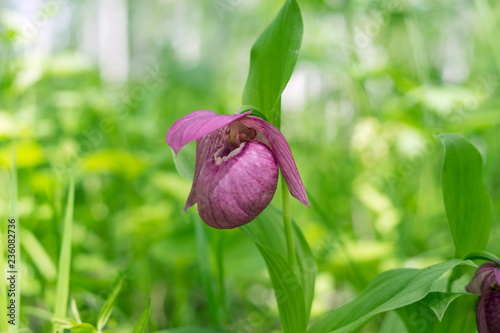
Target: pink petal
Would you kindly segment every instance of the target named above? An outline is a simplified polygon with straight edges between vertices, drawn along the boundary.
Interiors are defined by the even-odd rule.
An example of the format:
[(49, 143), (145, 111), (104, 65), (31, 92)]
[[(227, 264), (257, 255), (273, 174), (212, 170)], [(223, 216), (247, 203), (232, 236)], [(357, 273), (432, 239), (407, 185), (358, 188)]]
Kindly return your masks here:
[(220, 115), (208, 110), (198, 110), (176, 121), (169, 130), (167, 134), (166, 141), (173, 149), (176, 153), (185, 145), (190, 142), (201, 138), (229, 124), (246, 116), (252, 112), (250, 111), (241, 114), (227, 115)]
[(226, 229), (234, 228), (252, 221), (268, 206), (274, 195), (276, 188), (279, 174), (274, 155), (270, 148), (263, 143), (256, 141), (244, 142), (237, 150), (231, 152), (234, 156), (227, 157), (225, 160), (217, 161), (213, 158), (207, 159), (201, 170), (196, 186), (198, 210), (200, 216), (205, 223), (215, 228)]
[(192, 187), (185, 206), (184, 211), (185, 211), (192, 206), (197, 202), (196, 191), (197, 185), (199, 180), (199, 176), (202, 168), (205, 163), (209, 158), (213, 158), (214, 153), (222, 146), (224, 142), (224, 138), (229, 129), (226, 127), (224, 127), (212, 132), (205, 136), (197, 140), (196, 153), (196, 157), (194, 177)]
[(244, 124), (255, 129), (258, 135), (258, 139), (260, 139), (272, 149), (278, 165), (280, 168), (290, 191), (291, 195), (308, 207), (309, 205), (305, 189), (288, 144), (281, 132), (273, 125), (257, 117), (249, 116), (240, 120)]

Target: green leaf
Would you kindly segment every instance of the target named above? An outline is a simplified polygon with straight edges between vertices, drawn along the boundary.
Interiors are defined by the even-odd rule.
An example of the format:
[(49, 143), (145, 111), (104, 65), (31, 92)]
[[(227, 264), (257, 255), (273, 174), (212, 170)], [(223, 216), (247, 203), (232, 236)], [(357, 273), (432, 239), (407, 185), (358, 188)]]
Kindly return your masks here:
[(116, 284), (108, 298), (105, 302), (98, 316), (97, 324), (97, 328), (99, 331), (103, 331), (102, 330), (106, 324), (112, 312), (115, 300), (122, 286), (124, 279), (122, 276)]
[(270, 123), (279, 128), (281, 115), (279, 105), (281, 95), (285, 88), (292, 74), (296, 63), (302, 40), (303, 30), (303, 26), (300, 8), (295, 0), (288, 0), (284, 5), (274, 20), (260, 36), (253, 46), (251, 51), (250, 68), (249, 73), (243, 94), (243, 104), (254, 105), (259, 111), (263, 113)]
[(65, 318), (54, 317), (50, 317), (50, 320), (53, 324), (58, 325), (61, 327), (67, 326), (68, 327), (73, 326), (78, 324), (80, 324), (71, 318), (63, 317)]
[(202, 328), (198, 327), (183, 327), (181, 328), (175, 328), (167, 330), (156, 332), (157, 333), (233, 333), (230, 331), (219, 329)]
[(404, 322), (402, 320), (395, 311), (389, 311), (386, 316), (385, 316), (383, 321), (379, 332), (377, 333), (408, 333), (405, 326)]
[(98, 332), (94, 326), (90, 324), (86, 323), (81, 323), (83, 324), (80, 324), (73, 326), (70, 330), (71, 333), (96, 333)]
[(436, 316), (435, 309), (430, 308), (424, 301), (420, 301), (399, 309), (397, 311), (407, 327), (409, 333), (436, 333), (449, 332), (472, 333), (476, 333), (475, 304), (477, 299), (477, 295), (465, 294), (455, 294), (455, 297), (451, 300), (451, 294), (444, 297), (440, 296), (441, 300), (438, 303), (446, 304), (447, 310), (441, 320)]
[(294, 222), (293, 224), (295, 236), (295, 243), (296, 247), (295, 249), (297, 258), (298, 270), (297, 274), (302, 284), (304, 294), (306, 310), (306, 322), (308, 322), (313, 299), (314, 297), (314, 289), (317, 271), (316, 260), (299, 226)]
[(442, 320), (443, 317), (449, 305), (457, 298), (468, 293), (455, 293), (435, 292), (431, 292), (424, 298), (420, 302), (426, 305), (433, 311), (436, 316), (438, 320)]
[(255, 242), (266, 263), (273, 285), (283, 327), (283, 332), (305, 332), (308, 322), (311, 305), (314, 294), (314, 285), (316, 273), (316, 262), (308, 245), (298, 226), (294, 223), (295, 251), (297, 267), (292, 270), (287, 259), (287, 247), (283, 228), (281, 211), (271, 207), (266, 210), (253, 222), (239, 228)]
[(71, 306), (70, 304), (71, 311), (76, 322), (78, 323), (82, 323), (79, 312), (77, 307), (76, 302), (74, 298), (72, 298), (71, 301)]
[(145, 332), (149, 322), (150, 312), (151, 300), (149, 300), (147, 305), (145, 309), (142, 313), (139, 319), (139, 320), (134, 328), (133, 333), (143, 333)]
[(298, 278), (291, 268), (286, 259), (281, 255), (275, 251), (267, 247), (257, 243), (257, 247), (265, 260), (272, 282), (283, 328), (283, 332), (305, 332), (307, 327), (306, 310), (303, 288)]
[(369, 320), (376, 315), (406, 306), (422, 299), (428, 294), (433, 284), (444, 274), (453, 268), (458, 265), (468, 265), (476, 267), (471, 261), (466, 261), (454, 259), (421, 269), (398, 269), (385, 272), (376, 277), (361, 294), (352, 301), (336, 309), (329, 312), (319, 319), (310, 329), (307, 333), (344, 332), (356, 332)]
[(219, 326), (219, 319), (218, 314), (219, 310), (219, 306), (216, 301), (212, 284), (214, 280), (210, 269), (209, 252), (207, 244), (207, 238), (205, 230), (205, 225), (197, 215), (193, 220), (195, 228), (196, 240), (198, 251), (198, 265), (200, 272), (202, 283), (205, 290), (205, 294), (207, 301), (207, 305), (211, 320), (212, 326)]
[(484, 250), (489, 238), (492, 221), (492, 216), (489, 196), (482, 180), (482, 161), (480, 153), (467, 139), (457, 134), (449, 133), (438, 136), (443, 142), (445, 152), (442, 173), (442, 179), (443, 197), (447, 216), (456, 250), (461, 259), (470, 253)]

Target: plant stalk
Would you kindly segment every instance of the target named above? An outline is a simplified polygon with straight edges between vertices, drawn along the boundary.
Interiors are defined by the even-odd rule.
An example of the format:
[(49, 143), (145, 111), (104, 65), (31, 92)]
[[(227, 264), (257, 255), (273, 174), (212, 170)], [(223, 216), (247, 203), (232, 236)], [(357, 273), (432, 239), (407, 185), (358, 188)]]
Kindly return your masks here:
[(291, 214), (290, 200), (290, 196), (286, 182), (282, 176), (281, 182), (282, 186), (282, 206), (285, 235), (287, 245), (288, 259), (290, 265), (293, 271), (295, 268), (295, 248), (294, 243), (293, 228)]

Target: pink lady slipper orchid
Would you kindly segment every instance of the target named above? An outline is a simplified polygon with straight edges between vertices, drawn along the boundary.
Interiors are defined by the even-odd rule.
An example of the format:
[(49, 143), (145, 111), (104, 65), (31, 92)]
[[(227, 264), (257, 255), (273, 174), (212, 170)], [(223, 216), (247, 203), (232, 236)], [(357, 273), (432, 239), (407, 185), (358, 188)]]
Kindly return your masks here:
[(477, 304), (476, 315), (478, 333), (500, 333), (500, 268), (498, 264), (494, 262), (487, 262), (479, 267), (470, 283), (465, 287), (468, 292), (481, 295)]
[(308, 206), (306, 193), (287, 141), (278, 129), (271, 124), (257, 117), (249, 115), (251, 111), (240, 114), (228, 115), (220, 115), (208, 110), (198, 110), (176, 121), (168, 132), (166, 140), (176, 153), (190, 141), (197, 140), (195, 173), (192, 187), (184, 211), (197, 203), (199, 215), (205, 223), (215, 228), (230, 229), (246, 224), (256, 218), (268, 205), (272, 199), (276, 190), (278, 178), (278, 168), (280, 169), (288, 186), (290, 193), (302, 203)]

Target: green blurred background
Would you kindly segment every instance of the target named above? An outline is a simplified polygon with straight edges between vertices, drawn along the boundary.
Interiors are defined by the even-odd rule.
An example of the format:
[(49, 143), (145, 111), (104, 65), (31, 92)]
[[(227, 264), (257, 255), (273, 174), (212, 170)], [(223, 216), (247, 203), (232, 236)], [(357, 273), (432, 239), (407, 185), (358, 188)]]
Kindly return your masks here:
[[(252, 44), (277, 13), (283, 2), (259, 0), (157, 0), (144, 2), (119, 0), (81, 1), (53, 0), (3, 1), (0, 10), (0, 202), (1, 220), (8, 221), (11, 200), (12, 150), (16, 150), (18, 181), (18, 214), (21, 231), (21, 322), (26, 332), (49, 332), (55, 299), (56, 276), (69, 175), (75, 174), (76, 184), (70, 291), (83, 321), (93, 323), (114, 282), (124, 272), (126, 280), (107, 328), (116, 332), (130, 332), (151, 298), (150, 332), (187, 325), (214, 326), (203, 283), (207, 278), (215, 290), (221, 327), (239, 332), (279, 332), (279, 317), (265, 265), (253, 243), (238, 230), (217, 230), (203, 227), (207, 237), (207, 251), (201, 251), (195, 234), (196, 208), (181, 214), (191, 183), (176, 172), (172, 150), (165, 144), (165, 134), (175, 120), (193, 111), (202, 109), (231, 114), (239, 107), (249, 65), (249, 54)], [(500, 4), (492, 0), (390, 1), (300, 0), (304, 21), (304, 40), (295, 72), (283, 96), (282, 131), (289, 141), (313, 206), (308, 208), (293, 200), (293, 214), (310, 244), (319, 266), (312, 318), (353, 298), (378, 272), (397, 267), (421, 267), (455, 256), (442, 202), (440, 179), (442, 147), (433, 135), (446, 132), (462, 133), (482, 151), (485, 163), (485, 182), (493, 201), (494, 225), (488, 250), (500, 255), (499, 213), (500, 187), (500, 47), (498, 43)], [(384, 318), (376, 318), (362, 332), (377, 332)], [(209, 270), (202, 270), (204, 258), (208, 258)], [(279, 207), (279, 194), (271, 204)]]

